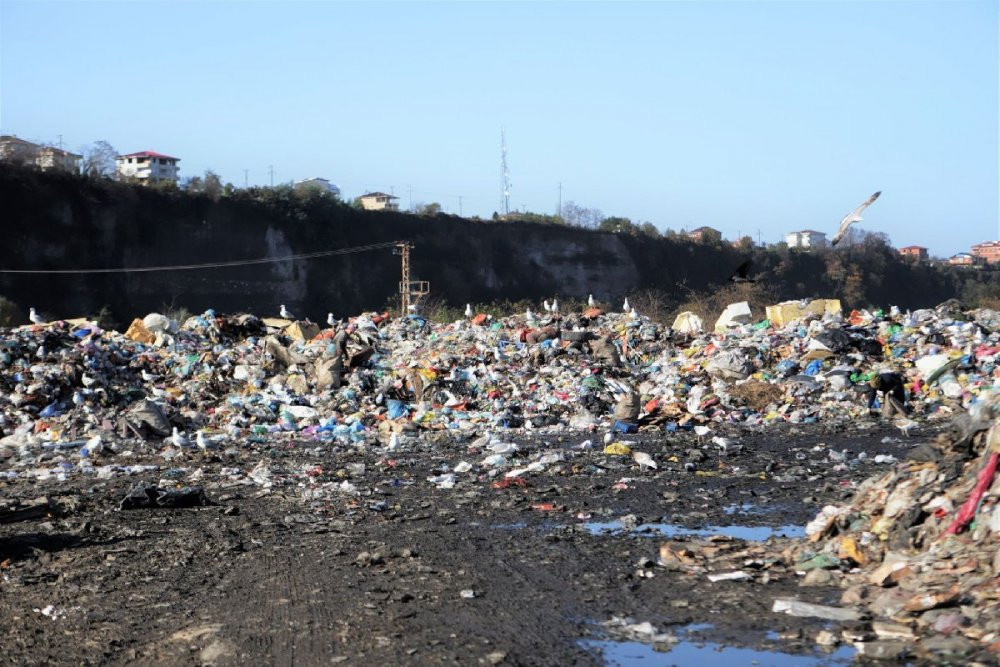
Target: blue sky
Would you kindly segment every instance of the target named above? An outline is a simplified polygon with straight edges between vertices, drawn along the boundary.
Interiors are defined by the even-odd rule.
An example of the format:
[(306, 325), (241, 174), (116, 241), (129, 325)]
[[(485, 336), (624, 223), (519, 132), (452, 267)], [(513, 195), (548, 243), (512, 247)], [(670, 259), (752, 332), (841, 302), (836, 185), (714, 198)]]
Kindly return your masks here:
[(895, 245), (921, 244), (944, 256), (998, 235), (998, 2), (752, 2), (570, 3), (18, 2), (0, 1), (0, 131), (75, 149), (104, 138), (122, 153), (150, 149), (181, 157), (182, 177), (213, 169), (229, 182), (267, 184), (272, 164), (276, 183), (320, 175), (338, 184), (349, 198), (371, 188), (395, 192), (403, 203), (438, 201), (450, 212), (486, 215), (500, 208), (500, 126), (506, 127), (513, 208), (555, 213), (560, 181), (563, 200), (667, 228), (719, 227), (728, 238), (747, 232), (775, 242), (784, 232), (804, 228), (833, 231), (841, 217), (877, 189), (884, 194), (865, 214), (864, 228), (888, 233)]

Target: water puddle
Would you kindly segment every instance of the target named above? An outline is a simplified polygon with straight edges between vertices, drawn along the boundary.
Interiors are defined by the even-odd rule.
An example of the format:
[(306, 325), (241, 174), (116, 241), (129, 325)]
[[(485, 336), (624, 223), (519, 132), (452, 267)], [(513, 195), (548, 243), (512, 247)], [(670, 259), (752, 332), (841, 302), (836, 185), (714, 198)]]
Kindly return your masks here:
[(616, 641), (584, 640), (579, 643), (586, 648), (600, 651), (606, 665), (623, 667), (657, 665), (711, 665), (715, 667), (743, 667), (749, 665), (757, 667), (827, 667), (850, 664), (855, 655), (855, 649), (848, 647), (842, 647), (827, 655), (802, 655), (763, 650), (724, 646), (711, 642), (698, 642), (684, 641), (663, 647), (664, 650), (656, 650), (650, 645), (632, 641)]
[[(749, 541), (763, 541), (771, 537), (803, 537), (805, 533), (803, 526), (793, 525), (777, 526), (744, 526), (740, 525), (722, 526), (710, 526), (699, 529), (693, 529), (669, 523), (648, 523), (638, 525), (631, 533), (643, 536), (664, 537), (685, 536), (708, 537), (714, 535), (721, 535)], [(624, 528), (620, 520), (606, 522), (587, 522), (582, 525), (593, 535), (606, 535), (624, 532)]]

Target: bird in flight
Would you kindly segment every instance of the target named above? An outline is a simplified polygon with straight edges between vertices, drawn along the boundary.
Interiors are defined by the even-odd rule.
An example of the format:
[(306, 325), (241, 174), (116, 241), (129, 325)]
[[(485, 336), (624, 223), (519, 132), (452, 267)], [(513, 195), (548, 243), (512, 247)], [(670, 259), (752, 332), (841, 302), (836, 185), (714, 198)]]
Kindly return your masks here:
[(862, 221), (861, 213), (877, 199), (880, 195), (882, 191), (878, 191), (850, 213), (843, 218), (841, 222), (838, 230), (831, 242), (831, 246), (836, 246), (842, 239), (850, 228), (854, 223)]
[(748, 275), (753, 265), (753, 260), (746, 260), (741, 264), (729, 278), (729, 281), (735, 283), (752, 283), (757, 282)]

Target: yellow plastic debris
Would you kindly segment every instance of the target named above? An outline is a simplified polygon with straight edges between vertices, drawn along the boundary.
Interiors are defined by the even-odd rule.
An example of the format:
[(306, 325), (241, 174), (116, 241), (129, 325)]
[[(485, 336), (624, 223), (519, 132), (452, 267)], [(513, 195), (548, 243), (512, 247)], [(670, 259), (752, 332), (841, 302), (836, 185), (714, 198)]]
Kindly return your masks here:
[(612, 442), (605, 447), (604, 452), (605, 454), (614, 455), (629, 455), (631, 451), (630, 447), (620, 442)]

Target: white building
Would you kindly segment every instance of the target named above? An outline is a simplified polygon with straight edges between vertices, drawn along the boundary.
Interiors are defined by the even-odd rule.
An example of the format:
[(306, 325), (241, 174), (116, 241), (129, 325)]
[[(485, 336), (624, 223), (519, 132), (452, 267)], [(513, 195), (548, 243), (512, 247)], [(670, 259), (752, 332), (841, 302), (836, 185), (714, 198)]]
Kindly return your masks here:
[(170, 181), (177, 182), (179, 169), (177, 163), (181, 159), (151, 151), (144, 151), (116, 157), (116, 173), (119, 178), (127, 180), (137, 180), (143, 182), (153, 182)]
[(332, 195), (339, 198), (341, 193), (340, 188), (326, 179), (318, 177), (313, 178), (306, 179), (296, 182), (295, 185), (296, 189), (315, 189)]
[(815, 230), (803, 230), (786, 234), (785, 241), (789, 248), (810, 248), (814, 247), (819, 248), (826, 246), (826, 234)]

